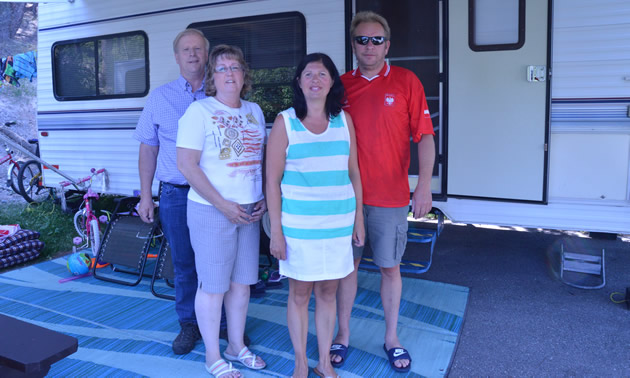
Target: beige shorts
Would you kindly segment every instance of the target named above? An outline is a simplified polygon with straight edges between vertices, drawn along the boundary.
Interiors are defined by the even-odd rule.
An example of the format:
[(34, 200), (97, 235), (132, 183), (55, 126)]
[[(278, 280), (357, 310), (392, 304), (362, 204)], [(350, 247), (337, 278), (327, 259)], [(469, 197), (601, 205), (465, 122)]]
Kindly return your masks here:
[[(408, 226), (407, 219), (409, 207), (389, 208), (364, 205), (363, 209), (366, 232), (366, 245), (368, 242), (373, 252), (374, 263), (378, 266), (384, 268), (396, 267), (401, 261), (406, 247)], [(364, 247), (357, 247), (353, 245), (353, 256), (355, 260), (362, 257)]]

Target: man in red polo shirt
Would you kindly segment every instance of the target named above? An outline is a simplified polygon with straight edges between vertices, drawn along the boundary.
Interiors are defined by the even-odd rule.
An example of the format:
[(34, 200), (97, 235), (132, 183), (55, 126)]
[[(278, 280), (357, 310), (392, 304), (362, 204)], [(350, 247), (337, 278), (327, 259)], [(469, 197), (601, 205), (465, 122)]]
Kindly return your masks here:
[[(374, 262), (379, 266), (382, 275), (380, 289), (386, 324), (384, 349), (394, 370), (402, 372), (410, 371), (411, 358), (398, 339), (397, 326), (402, 288), (402, 283), (399, 265), (406, 246), (407, 220), (409, 209), (409, 195), (408, 170), (410, 162), (410, 137), (418, 144), (419, 168), (419, 180), (412, 197), (412, 211), (415, 219), (423, 216), (432, 209), (431, 180), (435, 155), (434, 132), (422, 84), (413, 72), (403, 68), (391, 66), (384, 61), (390, 45), (390, 29), (386, 20), (374, 12), (359, 12), (351, 23), (350, 33), (353, 50), (358, 63), (358, 68), (345, 74), (341, 78), (347, 93), (348, 103), (344, 110), (350, 113), (355, 125), (359, 166), (363, 188), (363, 195), (366, 235), (374, 255)], [(363, 248), (354, 247), (355, 271), (341, 281), (337, 297), (339, 329), (331, 348), (331, 361), (336, 368), (344, 364), (350, 336), (349, 321), (357, 289), (357, 271)]]

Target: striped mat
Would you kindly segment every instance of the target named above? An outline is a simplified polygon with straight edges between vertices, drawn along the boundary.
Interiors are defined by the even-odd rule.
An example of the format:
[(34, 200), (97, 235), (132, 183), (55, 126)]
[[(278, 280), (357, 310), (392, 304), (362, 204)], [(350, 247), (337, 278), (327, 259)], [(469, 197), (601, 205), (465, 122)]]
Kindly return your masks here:
[[(98, 280), (90, 276), (62, 283), (58, 281), (69, 276), (65, 259), (61, 258), (5, 273), (0, 276), (0, 313), (76, 337), (79, 341), (78, 352), (52, 365), (49, 376), (56, 377), (98, 376), (109, 377), (198, 377), (208, 376), (203, 367), (205, 349), (201, 341), (190, 354), (179, 356), (172, 354), (171, 343), (179, 330), (173, 302), (154, 297), (149, 290), (149, 279), (145, 278), (137, 287), (127, 287)], [(409, 351), (413, 359), (412, 369), (408, 377), (437, 377), (446, 375), (455, 351), (463, 322), (469, 290), (465, 287), (403, 277), (403, 296), (400, 309), (399, 334), (402, 343)], [(346, 364), (336, 371), (344, 377), (374, 377), (405, 376), (390, 369), (383, 349), (384, 321), (379, 293), (380, 275), (361, 271), (359, 275), (359, 287), (351, 322), (352, 335)], [(283, 288), (268, 291), (264, 297), (250, 300), (246, 331), (252, 340), (251, 350), (263, 357), (269, 367), (262, 371), (242, 370), (247, 377), (290, 376), (293, 368), (293, 351), (286, 324), (286, 305), (288, 292), (286, 283)], [(318, 360), (314, 321), (314, 298), (310, 304), (310, 323), (307, 350), (310, 366), (314, 367)]]

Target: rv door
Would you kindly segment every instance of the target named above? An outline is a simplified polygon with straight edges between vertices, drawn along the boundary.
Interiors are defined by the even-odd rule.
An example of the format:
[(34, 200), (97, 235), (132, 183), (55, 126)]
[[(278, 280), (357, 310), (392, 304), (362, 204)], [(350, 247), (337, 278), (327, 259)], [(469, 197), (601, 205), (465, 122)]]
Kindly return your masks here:
[(549, 1), (503, 0), (448, 1), (448, 130), (447, 193), (452, 196), (539, 202), (546, 202), (546, 177), (548, 126), (549, 80), (547, 73), (550, 65), (549, 54)]

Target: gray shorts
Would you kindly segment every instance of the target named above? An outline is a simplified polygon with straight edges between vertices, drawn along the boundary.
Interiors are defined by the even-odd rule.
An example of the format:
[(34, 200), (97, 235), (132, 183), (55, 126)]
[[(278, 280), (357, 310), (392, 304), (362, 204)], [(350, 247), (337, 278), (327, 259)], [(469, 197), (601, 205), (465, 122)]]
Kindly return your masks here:
[[(232, 224), (216, 207), (188, 200), (187, 205), (187, 222), (190, 233), (191, 242), (195, 255), (195, 262), (198, 279), (198, 288), (208, 293), (224, 293), (228, 291), (231, 282), (247, 285), (255, 284), (258, 279), (259, 249), (260, 226), (259, 222), (243, 225)], [(242, 205), (250, 215), (255, 204)]]
[[(406, 247), (408, 226), (407, 219), (409, 207), (389, 208), (364, 205), (363, 209), (366, 232), (366, 243), (369, 243), (373, 253), (374, 262), (378, 267), (388, 268), (397, 266), (401, 261)], [(355, 260), (361, 258), (364, 247), (357, 247), (353, 245), (353, 256)]]

